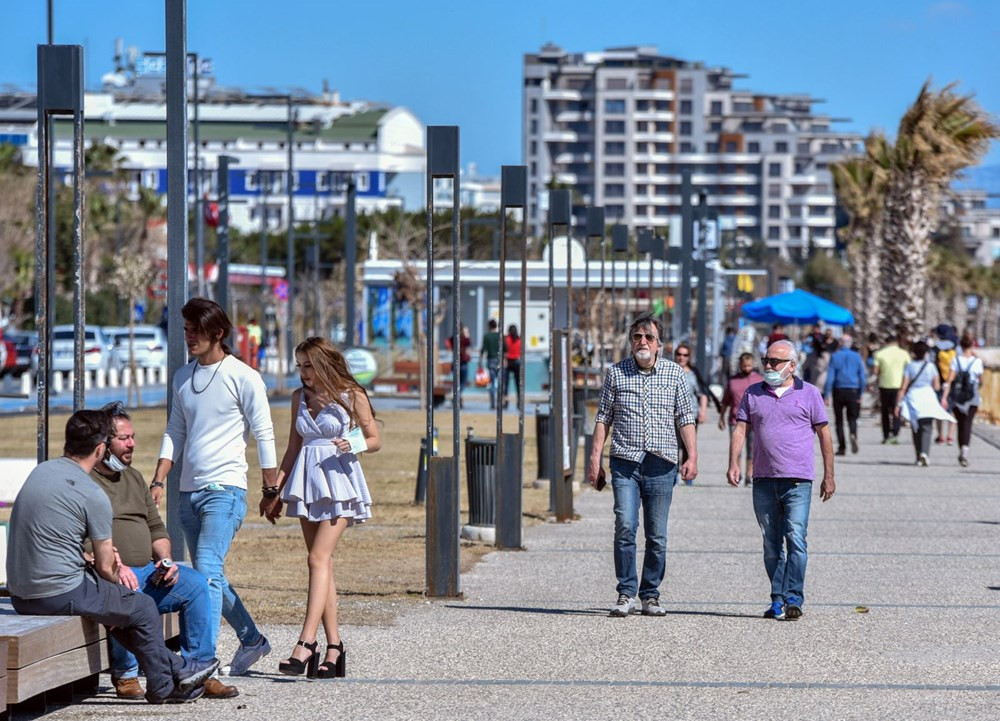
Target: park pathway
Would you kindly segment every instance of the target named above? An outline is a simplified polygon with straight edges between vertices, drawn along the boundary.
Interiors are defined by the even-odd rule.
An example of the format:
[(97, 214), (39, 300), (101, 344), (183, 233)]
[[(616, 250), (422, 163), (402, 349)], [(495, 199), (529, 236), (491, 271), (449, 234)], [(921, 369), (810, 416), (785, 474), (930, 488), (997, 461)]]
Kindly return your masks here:
[(859, 454), (836, 459), (838, 493), (823, 505), (815, 494), (809, 533), (810, 555), (803, 619), (793, 623), (762, 619), (769, 595), (749, 490), (725, 485), (727, 435), (710, 426), (700, 432), (701, 473), (694, 487), (677, 487), (670, 516), (667, 573), (662, 598), (669, 612), (665, 618), (608, 618), (607, 609), (614, 600), (611, 493), (586, 490), (575, 499), (580, 520), (569, 524), (548, 523), (528, 529), (524, 552), (493, 553), (462, 579), (463, 599), (426, 602), (407, 610), (393, 627), (344, 627), (349, 679), (333, 682), (296, 681), (271, 673), (296, 638), (297, 628), (268, 627), (274, 650), (259, 672), (238, 682), (243, 695), (231, 701), (203, 701), (188, 707), (159, 707), (117, 702), (109, 691), (45, 715), (52, 719), (116, 718), (255, 719), (628, 719), (997, 719), (1000, 710), (1000, 449), (975, 437), (970, 468), (959, 469), (956, 448), (933, 447), (930, 468), (914, 467), (912, 445), (881, 446), (879, 429), (865, 413)]

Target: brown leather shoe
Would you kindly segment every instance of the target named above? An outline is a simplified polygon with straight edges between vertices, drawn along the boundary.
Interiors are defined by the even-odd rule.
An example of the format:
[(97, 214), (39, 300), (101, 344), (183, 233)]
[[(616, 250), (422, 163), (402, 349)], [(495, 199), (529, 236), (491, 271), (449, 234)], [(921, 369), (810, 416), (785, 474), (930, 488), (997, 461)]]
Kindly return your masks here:
[(140, 700), (144, 698), (144, 690), (138, 680), (138, 678), (132, 678), (118, 679), (114, 681), (116, 696), (121, 699)]
[(205, 692), (203, 698), (221, 699), (238, 697), (239, 691), (235, 686), (223, 684), (218, 678), (213, 677), (207, 680), (204, 685)]

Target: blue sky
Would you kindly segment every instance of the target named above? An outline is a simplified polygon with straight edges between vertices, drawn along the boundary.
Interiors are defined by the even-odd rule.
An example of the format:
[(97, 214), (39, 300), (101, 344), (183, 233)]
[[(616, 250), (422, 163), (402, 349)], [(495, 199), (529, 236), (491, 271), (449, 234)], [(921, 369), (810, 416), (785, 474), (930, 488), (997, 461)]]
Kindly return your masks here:
[[(929, 76), (939, 85), (958, 80), (993, 116), (1000, 116), (1000, 3), (989, 0), (838, 0), (833, 2), (716, 0), (629, 2), (509, 0), (505, 2), (345, 2), (249, 0), (188, 0), (188, 48), (214, 60), (219, 83), (249, 89), (303, 87), (319, 93), (324, 77), (348, 99), (363, 98), (407, 106), (426, 124), (457, 124), (461, 127), (462, 163), (477, 162), (481, 172), (496, 173), (502, 163), (520, 163), (520, 91), (522, 56), (550, 41), (576, 52), (620, 45), (652, 44), (665, 54), (727, 67), (750, 76), (738, 86), (766, 92), (808, 92), (827, 101), (821, 108), (833, 116), (852, 119), (843, 128), (866, 132), (875, 127), (894, 133), (899, 117)], [(164, 48), (163, 2), (156, 0), (55, 0), (55, 42), (85, 45), (87, 83), (94, 86), (111, 67), (115, 37), (146, 51)], [(31, 88), (35, 79), (35, 45), (46, 40), (46, 0), (16, 0), (2, 10), (8, 32), (0, 46), (0, 82)], [(1000, 165), (1000, 144), (994, 143), (985, 164)]]

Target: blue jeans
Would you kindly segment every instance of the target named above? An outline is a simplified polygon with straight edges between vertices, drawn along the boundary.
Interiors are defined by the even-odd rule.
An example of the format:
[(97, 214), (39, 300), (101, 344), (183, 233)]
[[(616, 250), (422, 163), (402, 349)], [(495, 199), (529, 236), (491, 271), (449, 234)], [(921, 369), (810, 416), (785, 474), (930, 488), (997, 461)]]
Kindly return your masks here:
[(254, 622), (224, 574), (225, 559), (234, 536), (241, 526), (246, 512), (246, 490), (233, 486), (215, 486), (192, 492), (181, 492), (180, 520), (194, 567), (207, 578), (211, 605), (211, 619), (209, 636), (212, 647), (216, 646), (222, 616), (234, 630), (242, 645), (252, 645), (258, 642), (260, 635)]
[(812, 488), (811, 481), (789, 479), (755, 478), (753, 486), (753, 507), (763, 538), (763, 551), (765, 568), (771, 583), (771, 601), (783, 602), (794, 597), (801, 603), (804, 598), (804, 580), (807, 562), (807, 530)]
[[(171, 586), (157, 587), (148, 582), (155, 569), (155, 564), (151, 562), (142, 567), (131, 567), (139, 582), (139, 591), (153, 599), (160, 614), (180, 611), (180, 634), (181, 654), (185, 661), (207, 662), (214, 658), (214, 642), (209, 635), (211, 623), (211, 608), (208, 584), (204, 576), (188, 566), (178, 566), (177, 581)], [(135, 656), (112, 637), (111, 642), (111, 676), (116, 679), (137, 677), (139, 666)]]
[(643, 461), (639, 463), (612, 457), (610, 461), (614, 499), (615, 527), (614, 556), (615, 570), (618, 581), (617, 592), (634, 598), (637, 592), (636, 553), (636, 540), (639, 506), (642, 505), (645, 546), (641, 583), (637, 590), (641, 600), (659, 598), (659, 587), (665, 574), (665, 556), (667, 540), (667, 522), (677, 470), (676, 464), (647, 453)]

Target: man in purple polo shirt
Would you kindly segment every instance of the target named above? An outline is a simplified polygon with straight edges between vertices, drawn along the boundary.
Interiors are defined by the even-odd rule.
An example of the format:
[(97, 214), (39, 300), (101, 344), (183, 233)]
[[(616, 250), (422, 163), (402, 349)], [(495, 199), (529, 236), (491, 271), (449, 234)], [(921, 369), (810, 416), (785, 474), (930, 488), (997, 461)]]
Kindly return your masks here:
[(764, 382), (748, 388), (742, 399), (731, 439), (728, 481), (732, 486), (740, 486), (739, 458), (748, 430), (753, 432), (752, 454), (754, 467), (753, 506), (763, 537), (764, 564), (771, 584), (771, 604), (764, 614), (767, 618), (797, 620), (802, 614), (804, 580), (807, 561), (806, 537), (814, 471), (813, 434), (819, 435), (824, 471), (820, 492), (821, 501), (828, 501), (835, 492), (833, 447), (824, 402), (819, 389), (794, 376), (796, 349), (790, 341), (780, 340), (770, 345), (762, 363)]

